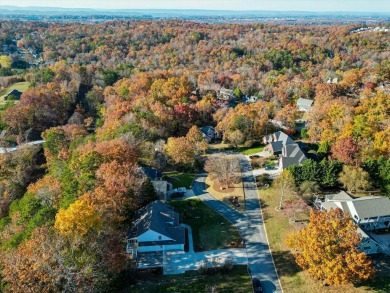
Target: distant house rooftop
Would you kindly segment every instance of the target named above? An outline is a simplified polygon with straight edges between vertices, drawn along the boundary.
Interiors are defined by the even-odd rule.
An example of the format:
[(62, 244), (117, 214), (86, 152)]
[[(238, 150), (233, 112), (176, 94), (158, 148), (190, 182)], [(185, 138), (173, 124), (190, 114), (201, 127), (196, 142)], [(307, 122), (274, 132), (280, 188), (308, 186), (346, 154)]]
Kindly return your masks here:
[(14, 97), (14, 99), (19, 100), (20, 100), (20, 98), (22, 94), (23, 93), (15, 89), (13, 89), (5, 98), (5, 100), (10, 99), (8, 98)]
[(297, 101), (297, 106), (300, 111), (304, 111), (307, 112), (311, 109), (312, 106), (314, 101), (312, 100), (307, 99), (303, 98), (299, 98)]

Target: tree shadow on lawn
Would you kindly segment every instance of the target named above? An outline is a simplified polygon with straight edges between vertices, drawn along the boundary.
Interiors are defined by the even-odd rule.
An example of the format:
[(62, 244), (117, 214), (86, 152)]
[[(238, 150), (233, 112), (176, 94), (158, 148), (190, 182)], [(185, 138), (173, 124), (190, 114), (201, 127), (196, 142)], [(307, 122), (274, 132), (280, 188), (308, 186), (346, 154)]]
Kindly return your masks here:
[(358, 285), (366, 286), (375, 292), (390, 292), (390, 256), (385, 255), (381, 254), (378, 254), (371, 257), (374, 267), (376, 271), (375, 273), (375, 277), (371, 280), (364, 282)]
[(302, 271), (302, 269), (296, 264), (295, 259), (292, 253), (288, 251), (272, 251), (272, 254), (274, 259), (275, 265), (276, 263), (278, 273), (280, 277), (285, 276), (290, 276), (288, 277), (294, 276), (298, 273)]

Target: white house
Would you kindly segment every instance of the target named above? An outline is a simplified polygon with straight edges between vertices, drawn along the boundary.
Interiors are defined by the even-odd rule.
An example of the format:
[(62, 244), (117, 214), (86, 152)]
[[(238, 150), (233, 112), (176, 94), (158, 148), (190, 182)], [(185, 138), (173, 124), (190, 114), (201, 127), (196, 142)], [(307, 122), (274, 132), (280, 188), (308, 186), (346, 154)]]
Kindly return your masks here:
[(254, 96), (250, 96), (249, 98), (249, 96), (245, 96), (244, 99), (244, 103), (248, 104), (250, 103), (254, 103), (258, 102), (258, 97)]
[(321, 210), (327, 210), (339, 208), (345, 212), (350, 214), (352, 218), (359, 227), (358, 232), (362, 238), (360, 249), (368, 254), (381, 252), (381, 246), (373, 239), (368, 235), (373, 231), (378, 231), (388, 229), (390, 228), (390, 201), (388, 198), (382, 197), (367, 196), (353, 199), (349, 194), (342, 190), (340, 193), (336, 194), (327, 195), (324, 202), (321, 202)]
[(234, 93), (234, 91), (230, 89), (222, 88), (221, 88), (217, 96), (217, 98), (221, 99), (222, 100), (228, 100), (226, 101), (233, 100), (235, 98)]
[(179, 214), (175, 212), (171, 206), (161, 201), (155, 201), (137, 211), (134, 219), (133, 226), (128, 233), (126, 252), (132, 255), (133, 259), (137, 257), (137, 255), (144, 253), (172, 251), (184, 251), (185, 237), (185, 228), (179, 226)]

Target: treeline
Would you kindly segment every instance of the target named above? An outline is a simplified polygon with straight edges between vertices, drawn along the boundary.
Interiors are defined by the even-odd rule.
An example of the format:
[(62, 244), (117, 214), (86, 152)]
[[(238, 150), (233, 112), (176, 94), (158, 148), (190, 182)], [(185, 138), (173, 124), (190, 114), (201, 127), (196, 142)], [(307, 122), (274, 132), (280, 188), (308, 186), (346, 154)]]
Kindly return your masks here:
[[(197, 158), (207, 147), (199, 126), (214, 125), (225, 141), (235, 145), (258, 141), (262, 136), (275, 130), (269, 119), (279, 120), (294, 133), (297, 119), (303, 117), (294, 104), (299, 97), (314, 99), (314, 109), (308, 117), (307, 128), (302, 133), (307, 140), (319, 146), (316, 156), (326, 159), (319, 162), (309, 161), (291, 170), (297, 185), (313, 181), (323, 188), (333, 188), (343, 185), (340, 175), (351, 173), (346, 168), (354, 168), (365, 181), (367, 172), (373, 188), (379, 188), (389, 195), (389, 100), (390, 67), (387, 35), (383, 33), (349, 33), (354, 26), (315, 26), (239, 25), (233, 24), (215, 25), (174, 20), (170, 21), (123, 21), (95, 24), (20, 22), (0, 22), (0, 48), (6, 43), (13, 51), (8, 60), (12, 63), (19, 58), (16, 48), (32, 48), (44, 59), (42, 64), (6, 78), (7, 85), (17, 80), (29, 81), (30, 87), (19, 100), (0, 104), (0, 146), (44, 138), (44, 147), (26, 147), (12, 153), (0, 155), (0, 252), (2, 290), (12, 292), (38, 291), (100, 292), (116, 290), (123, 280), (129, 280), (124, 239), (136, 210), (155, 198), (154, 190), (139, 167), (172, 168), (197, 168)], [(232, 107), (216, 98), (220, 87), (233, 88), (238, 106)], [(255, 95), (260, 101), (247, 105), (239, 103), (242, 95)], [(4, 62), (0, 69), (5, 75), (11, 74)]]

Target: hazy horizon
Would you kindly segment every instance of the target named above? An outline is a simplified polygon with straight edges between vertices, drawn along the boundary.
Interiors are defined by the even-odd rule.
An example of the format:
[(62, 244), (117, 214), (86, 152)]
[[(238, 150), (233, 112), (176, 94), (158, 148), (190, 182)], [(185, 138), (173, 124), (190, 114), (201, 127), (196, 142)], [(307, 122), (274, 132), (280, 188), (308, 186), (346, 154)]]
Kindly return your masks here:
[(173, 0), (146, 0), (142, 2), (133, 0), (118, 0), (113, 3), (99, 0), (85, 0), (81, 3), (77, 0), (54, 0), (49, 3), (44, 0), (0, 0), (0, 6), (11, 6), (23, 8), (47, 8), (100, 9), (109, 10), (124, 9), (133, 10), (154, 9), (159, 10), (163, 9), (170, 10), (201, 10), (234, 11), (286, 11), (309, 12), (348, 12), (371, 13), (376, 13), (380, 12), (385, 13), (390, 12), (390, 1), (380, 0), (373, 2), (365, 0), (326, 0), (328, 1), (320, 0), (315, 1), (305, 0), (290, 1), (286, 0), (262, 1), (248, 0), (216, 0), (210, 3), (208, 0), (189, 0), (185, 1)]

